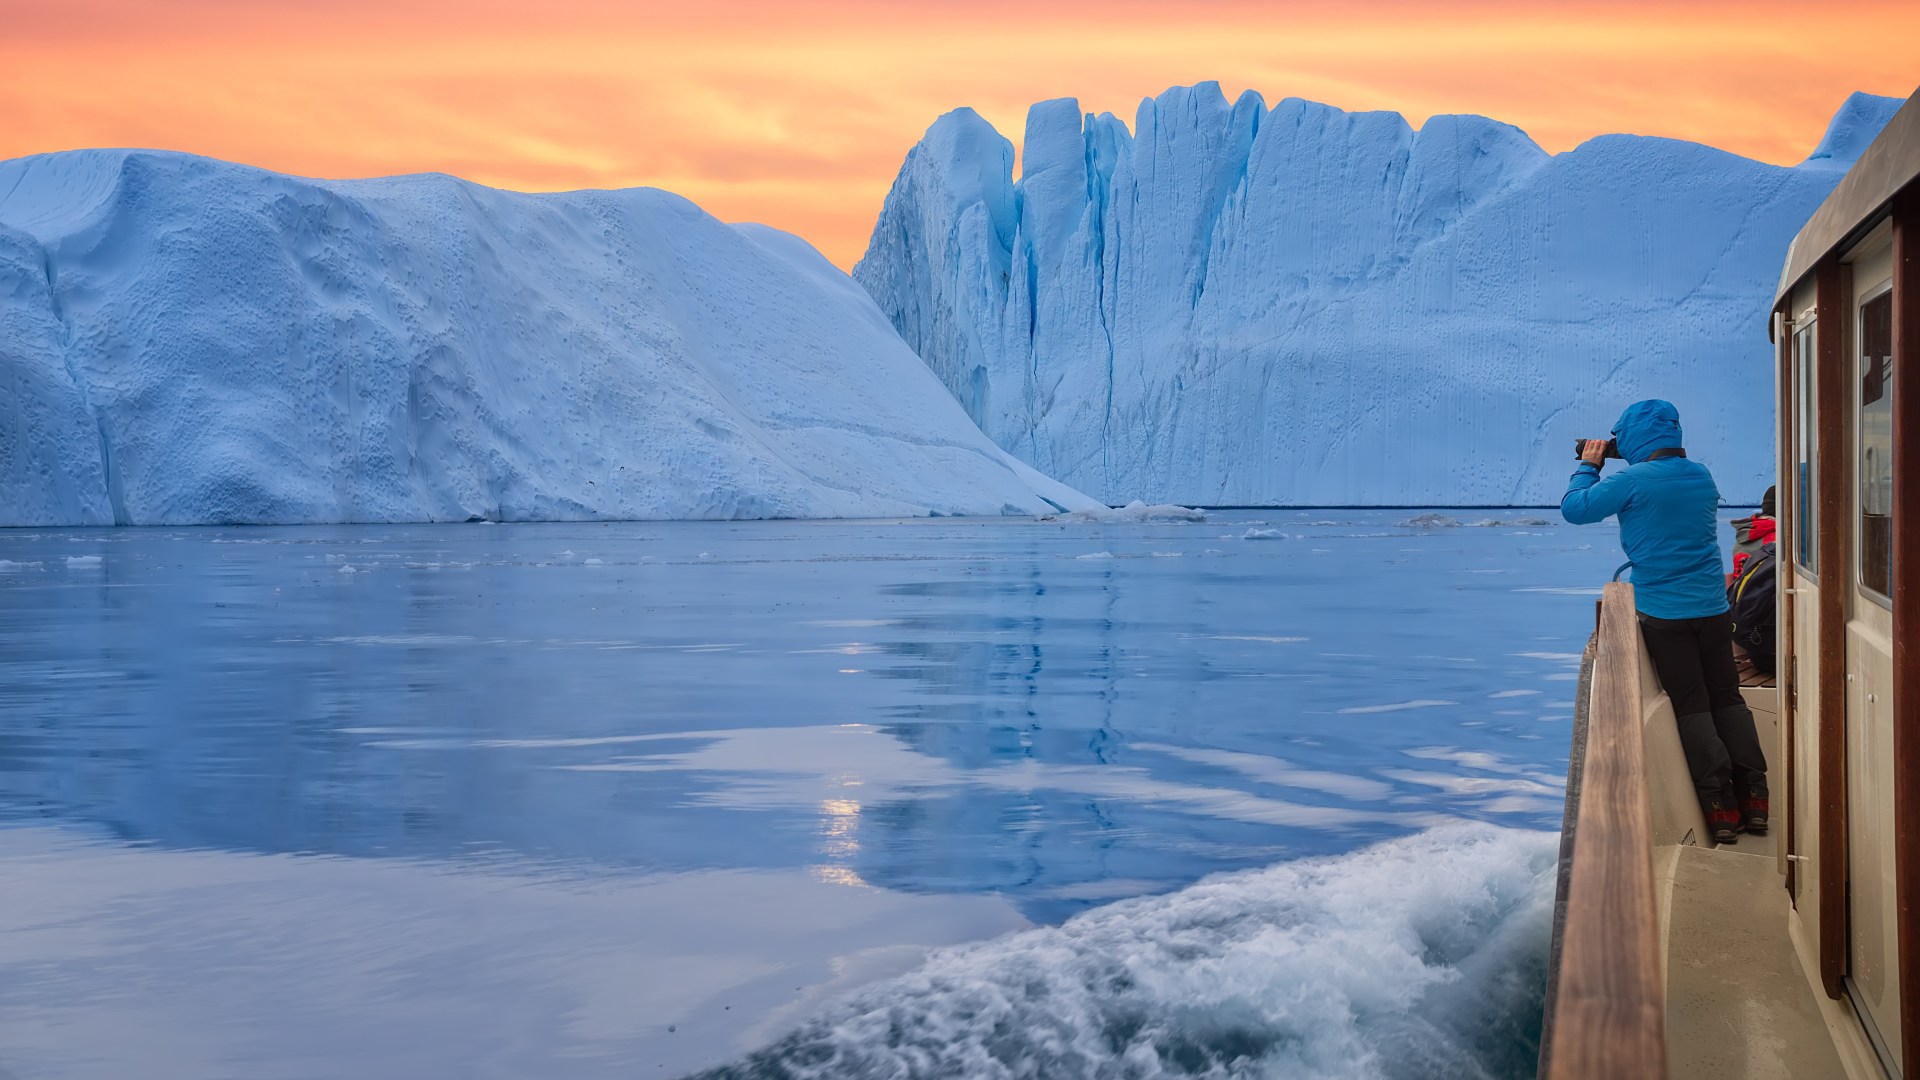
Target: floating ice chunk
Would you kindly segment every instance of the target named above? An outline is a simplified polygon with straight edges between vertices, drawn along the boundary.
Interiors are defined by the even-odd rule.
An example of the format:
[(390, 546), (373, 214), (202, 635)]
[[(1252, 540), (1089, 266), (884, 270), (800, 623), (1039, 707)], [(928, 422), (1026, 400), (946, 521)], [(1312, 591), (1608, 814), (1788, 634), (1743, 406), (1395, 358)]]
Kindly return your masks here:
[[(1546, 519), (1535, 517), (1523, 517), (1511, 519), (1501, 519), (1489, 518), (1467, 523), (1467, 527), (1485, 528), (1504, 527), (1529, 528), (1550, 526), (1554, 523)], [(1535, 535), (1527, 533), (1517, 533), (1514, 535)]]
[(1044, 521), (1087, 522), (1136, 522), (1181, 521), (1202, 522), (1208, 519), (1205, 511), (1171, 504), (1149, 504), (1136, 500), (1122, 507), (1089, 509), (1065, 514), (1049, 515), (1040, 519)]
[(1101, 551), (1077, 556), (1075, 558), (1079, 560), (1110, 560), (1116, 557), (1111, 551)]
[(1449, 516), (1436, 513), (1424, 513), (1399, 522), (1397, 527), (1408, 528), (1448, 528), (1461, 526), (1461, 522)]
[(102, 557), (97, 555), (70, 556), (65, 559), (66, 566), (71, 569), (92, 569), (101, 567), (103, 562)]
[(352, 564), (344, 564), (339, 567), (337, 572), (343, 574), (353, 574), (361, 572), (356, 569)]
[(598, 558), (588, 558), (583, 561), (583, 565), (595, 566), (604, 564), (602, 559)]
[(1239, 538), (1249, 540), (1267, 540), (1272, 539), (1279, 540), (1290, 539), (1289, 535), (1277, 528), (1250, 528)]
[(41, 562), (15, 561), (0, 559), (0, 573), (12, 573), (43, 568)]

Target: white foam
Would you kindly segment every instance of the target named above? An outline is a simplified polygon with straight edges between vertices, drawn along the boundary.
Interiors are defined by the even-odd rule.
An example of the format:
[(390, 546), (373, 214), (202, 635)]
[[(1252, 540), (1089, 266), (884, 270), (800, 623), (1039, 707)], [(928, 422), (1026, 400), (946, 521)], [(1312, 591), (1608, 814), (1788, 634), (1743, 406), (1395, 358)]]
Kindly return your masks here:
[(1347, 715), (1382, 713), (1436, 707), (1457, 705), (1455, 701), (1436, 699), (1419, 699), (1410, 701), (1364, 706), (1347, 707), (1337, 710), (1338, 714)]
[(1285, 760), (1264, 755), (1232, 751), (1181, 747), (1172, 745), (1142, 742), (1134, 745), (1134, 749), (1157, 752), (1180, 759), (1230, 770), (1258, 781), (1278, 786), (1307, 789), (1355, 800), (1384, 799), (1394, 794), (1391, 786), (1374, 780), (1347, 774), (1300, 768)]
[(710, 1078), (968, 1077), (1037, 1080), (1044, 1077), (1476, 1077), (1532, 1075), (1550, 924), (1555, 844), (1553, 835), (1473, 825), (1440, 828), (1337, 857), (1306, 859), (1256, 871), (1214, 877), (1174, 894), (1124, 900), (1050, 927), (935, 953), (914, 972), (867, 988), (745, 1060), (705, 1074)]

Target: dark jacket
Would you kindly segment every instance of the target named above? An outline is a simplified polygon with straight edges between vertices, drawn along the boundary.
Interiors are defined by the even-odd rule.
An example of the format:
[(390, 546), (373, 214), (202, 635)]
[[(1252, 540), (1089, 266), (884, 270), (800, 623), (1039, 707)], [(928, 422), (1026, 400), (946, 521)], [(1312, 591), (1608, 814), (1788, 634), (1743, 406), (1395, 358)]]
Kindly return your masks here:
[(1775, 542), (1777, 523), (1771, 514), (1763, 511), (1752, 516), (1736, 519), (1730, 523), (1735, 533), (1733, 564), (1733, 572), (1736, 576), (1742, 572), (1744, 564), (1751, 557), (1758, 554), (1763, 546)]
[(1613, 431), (1627, 468), (1603, 480), (1597, 467), (1582, 462), (1573, 474), (1561, 505), (1562, 516), (1572, 524), (1590, 524), (1618, 514), (1622, 548), (1632, 561), (1636, 606), (1641, 613), (1663, 619), (1686, 619), (1726, 613), (1725, 569), (1716, 537), (1719, 493), (1706, 467), (1680, 456), (1649, 459), (1655, 450), (1683, 446), (1676, 408), (1664, 400), (1647, 400), (1627, 407)]

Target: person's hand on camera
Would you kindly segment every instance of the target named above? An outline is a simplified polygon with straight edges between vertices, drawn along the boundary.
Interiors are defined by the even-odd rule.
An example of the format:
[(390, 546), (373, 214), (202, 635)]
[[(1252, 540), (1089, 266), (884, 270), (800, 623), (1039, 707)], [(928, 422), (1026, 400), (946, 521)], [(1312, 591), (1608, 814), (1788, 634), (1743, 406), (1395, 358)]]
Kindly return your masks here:
[(1581, 460), (1599, 469), (1604, 467), (1606, 448), (1605, 440), (1591, 439), (1586, 441), (1582, 448)]

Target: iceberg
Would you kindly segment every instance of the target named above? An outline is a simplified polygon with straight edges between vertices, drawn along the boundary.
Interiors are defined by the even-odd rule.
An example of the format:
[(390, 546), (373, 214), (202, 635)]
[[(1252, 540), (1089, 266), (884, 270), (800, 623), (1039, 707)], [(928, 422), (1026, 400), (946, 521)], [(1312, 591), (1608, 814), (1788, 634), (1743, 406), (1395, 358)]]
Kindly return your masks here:
[(1271, 108), (1252, 91), (1230, 104), (1212, 82), (1144, 100), (1131, 129), (1110, 114), (1087, 115), (1069, 98), (1031, 108), (1017, 182), (1012, 144), (970, 109), (941, 116), (907, 156), (854, 276), (972, 417), (998, 444), (1043, 472), (1099, 498), (1199, 506), (1507, 506), (1556, 504), (1572, 466), (1571, 439), (1605, 433), (1627, 402), (1656, 395), (1679, 405), (1692, 454), (1712, 467), (1729, 501), (1756, 501), (1772, 474), (1772, 382), (1765, 319), (1787, 242), (1901, 102), (1854, 94), (1806, 163), (1783, 168), (1675, 139), (1610, 134), (1550, 156), (1518, 128), (1479, 116), (1435, 116), (1417, 131), (1395, 112), (1352, 113), (1290, 97)]
[(1048, 514), (1099, 506), (1002, 452), (973, 425), (863, 290), (802, 240), (768, 227), (724, 224), (678, 196), (652, 189), (519, 195), (437, 174), (342, 182), (308, 180), (177, 153), (80, 150), (0, 162), (0, 526)]

